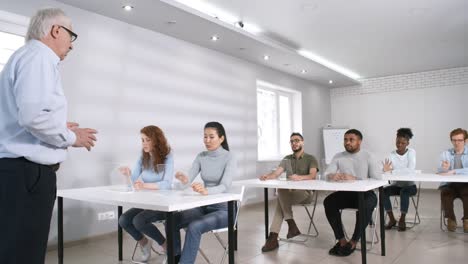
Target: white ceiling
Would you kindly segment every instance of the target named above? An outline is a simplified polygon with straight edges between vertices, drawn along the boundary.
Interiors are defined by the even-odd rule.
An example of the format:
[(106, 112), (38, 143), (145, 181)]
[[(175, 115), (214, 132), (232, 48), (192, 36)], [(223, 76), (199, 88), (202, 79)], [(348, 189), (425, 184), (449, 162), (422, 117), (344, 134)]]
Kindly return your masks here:
[(365, 78), (464, 66), (468, 66), (468, 0), (274, 0), (204, 0), (208, 3), (239, 17), (244, 21), (253, 23), (265, 30), (267, 34), (284, 42), (294, 48), (309, 50), (333, 62), (351, 70)]
[[(299, 50), (306, 50), (354, 72), (362, 78), (366, 78), (455, 67), (468, 66), (468, 0), (353, 0), (204, 0), (184, 1), (194, 3), (198, 2), (207, 3), (249, 24), (256, 24), (263, 31), (253, 34), (227, 23), (215, 18), (210, 14), (205, 14), (172, 0), (57, 0), (61, 2), (165, 34), (282, 71), (331, 87), (340, 87), (357, 84), (356, 80), (335, 71), (299, 54)], [(120, 7), (125, 4), (132, 4), (135, 8), (130, 12), (126, 12)], [(209, 39), (214, 33), (221, 39), (215, 43)], [(263, 61), (263, 54), (271, 55), (269, 61)], [(176, 21), (176, 24), (168, 24), (167, 21)], [(307, 73), (302, 74), (301, 69), (307, 69)], [(333, 84), (329, 85), (328, 80), (334, 80)]]

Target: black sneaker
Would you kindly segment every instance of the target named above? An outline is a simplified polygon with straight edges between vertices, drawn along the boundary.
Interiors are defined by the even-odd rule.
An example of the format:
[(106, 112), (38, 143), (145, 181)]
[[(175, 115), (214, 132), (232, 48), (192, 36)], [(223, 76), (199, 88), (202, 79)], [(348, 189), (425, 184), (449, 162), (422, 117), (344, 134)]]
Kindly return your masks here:
[(341, 242), (337, 242), (334, 247), (332, 247), (329, 251), (329, 255), (339, 256), (339, 252), (341, 248), (340, 243)]
[(339, 248), (338, 252), (338, 256), (348, 256), (350, 255), (355, 251), (356, 247), (353, 248), (351, 242), (350, 244), (349, 242), (345, 244), (345, 246)]

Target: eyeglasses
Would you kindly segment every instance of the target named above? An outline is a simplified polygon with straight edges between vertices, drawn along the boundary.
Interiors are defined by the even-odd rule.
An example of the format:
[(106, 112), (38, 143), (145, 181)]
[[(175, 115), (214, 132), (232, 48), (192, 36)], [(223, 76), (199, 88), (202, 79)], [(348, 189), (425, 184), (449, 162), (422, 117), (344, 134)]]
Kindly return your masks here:
[(290, 144), (302, 142), (300, 141), (303, 141), (299, 139), (296, 139), (288, 141), (290, 142)]
[(78, 35), (69, 29), (63, 26), (59, 25), (57, 25), (61, 28), (67, 31), (71, 38), (71, 42), (73, 42), (77, 39)]
[(455, 142), (463, 142), (466, 140), (460, 139), (453, 139), (450, 141)]

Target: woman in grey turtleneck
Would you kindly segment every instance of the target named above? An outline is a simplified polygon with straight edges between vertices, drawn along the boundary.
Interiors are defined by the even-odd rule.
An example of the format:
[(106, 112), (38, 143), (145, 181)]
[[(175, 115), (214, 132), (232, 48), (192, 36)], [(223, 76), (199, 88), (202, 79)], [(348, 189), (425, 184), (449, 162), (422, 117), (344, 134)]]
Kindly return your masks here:
[[(199, 153), (193, 163), (188, 176), (178, 171), (175, 176), (184, 186), (188, 186), (200, 173), (203, 183), (195, 183), (191, 184), (193, 190), (203, 195), (207, 195), (221, 193), (226, 191), (230, 188), (234, 174), (236, 173), (236, 162), (229, 149), (225, 131), (223, 125), (217, 122), (208, 122), (204, 128), (204, 143), (207, 150)], [(176, 263), (191, 264), (195, 262), (202, 234), (212, 230), (227, 227), (228, 221), (227, 203), (221, 203), (196, 208), (188, 210), (175, 214), (176, 232), (174, 236), (174, 240), (176, 259)], [(186, 234), (184, 246), (182, 252), (180, 250), (180, 228), (186, 228)]]

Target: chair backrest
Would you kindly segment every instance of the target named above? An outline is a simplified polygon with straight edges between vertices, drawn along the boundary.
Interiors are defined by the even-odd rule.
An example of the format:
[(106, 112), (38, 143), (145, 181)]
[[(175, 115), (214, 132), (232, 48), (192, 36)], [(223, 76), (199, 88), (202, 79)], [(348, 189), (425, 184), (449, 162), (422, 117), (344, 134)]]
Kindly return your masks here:
[(240, 194), (240, 199), (238, 201), (239, 203), (243, 203), (242, 202), (244, 198), (245, 188), (245, 186), (234, 186), (229, 189), (229, 193), (233, 193)]

